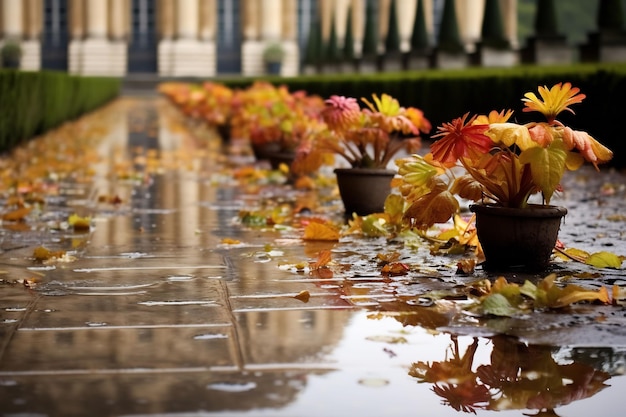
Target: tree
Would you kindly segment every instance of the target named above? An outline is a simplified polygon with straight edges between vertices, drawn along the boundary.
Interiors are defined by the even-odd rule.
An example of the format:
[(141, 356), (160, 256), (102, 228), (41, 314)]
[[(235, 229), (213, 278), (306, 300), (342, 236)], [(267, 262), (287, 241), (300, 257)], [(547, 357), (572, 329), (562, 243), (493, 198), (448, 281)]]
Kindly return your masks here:
[(538, 0), (534, 23), (535, 35), (539, 37), (553, 37), (559, 35), (557, 14), (554, 0)]
[(312, 20), (309, 32), (305, 53), (304, 63), (308, 65), (316, 66), (320, 65), (322, 56), (322, 47), (321, 24), (319, 17), (317, 17)]
[(387, 34), (385, 40), (385, 51), (387, 54), (400, 52), (400, 41), (399, 30), (397, 20), (396, 4), (396, 0), (391, 0), (390, 4), (389, 13), (389, 20), (387, 30)]
[(333, 14), (331, 21), (331, 25), (329, 37), (328, 41), (326, 44), (325, 58), (325, 62), (330, 64), (334, 64), (338, 63), (341, 59), (336, 30), (335, 18)]
[(481, 33), (482, 43), (487, 46), (500, 49), (507, 49), (509, 46), (509, 42), (505, 35), (502, 20), (502, 15), (499, 0), (486, 0), (483, 18)]
[(418, 0), (417, 8), (414, 21), (411, 39), (411, 49), (412, 51), (427, 49), (430, 45), (427, 31), (425, 21), (424, 0)]
[(378, 51), (378, 26), (376, 20), (376, 16), (372, 0), (367, 0), (366, 7), (366, 15), (364, 37), (363, 42), (362, 55), (365, 56), (377, 55)]
[(599, 30), (604, 30), (617, 32), (621, 32), (623, 29), (624, 18), (621, 0), (600, 0), (599, 3), (597, 17), (597, 25)]
[(460, 38), (456, 13), (455, 0), (445, 0), (442, 19), (438, 39), (438, 49), (452, 53), (457, 53), (464, 52), (464, 48)]
[(343, 58), (346, 60), (351, 61), (355, 58), (354, 47), (353, 27), (352, 18), (352, 9), (353, 8), (349, 7), (346, 22), (346, 30), (343, 48)]

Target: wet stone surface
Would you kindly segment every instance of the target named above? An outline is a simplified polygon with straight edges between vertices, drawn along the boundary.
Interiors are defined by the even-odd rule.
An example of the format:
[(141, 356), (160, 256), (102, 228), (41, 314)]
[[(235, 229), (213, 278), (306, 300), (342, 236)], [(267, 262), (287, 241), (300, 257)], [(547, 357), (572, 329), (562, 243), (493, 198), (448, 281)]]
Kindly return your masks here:
[[(464, 256), (433, 253), (428, 243), (408, 245), (399, 239), (344, 234), (338, 242), (302, 241), (302, 229), (291, 225), (248, 227), (242, 224), (239, 213), (274, 207), (276, 217), (289, 207), (308, 207), (304, 212), (341, 222), (342, 205), (331, 185), (317, 192), (297, 190), (274, 173), (245, 181), (235, 175), (244, 167), (267, 168), (236, 142), (226, 149), (212, 132), (188, 121), (164, 100), (124, 98), (27, 146), (2, 162), (3, 169), (18, 175), (4, 180), (5, 191), (17, 180), (28, 195), (45, 199), (20, 221), (2, 221), (0, 239), (0, 416), (77, 416), (172, 415), (267, 416), (446, 416), (474, 410), (477, 414), (530, 415), (553, 408), (558, 416), (622, 415), (621, 394), (626, 388), (626, 312), (620, 298), (612, 305), (582, 302), (557, 310), (538, 310), (510, 317), (479, 316), (464, 309), (468, 302), (461, 290), (481, 279), (495, 280), (500, 274), (511, 282), (538, 281), (553, 271), (559, 281), (595, 290), (603, 286), (626, 289), (624, 269), (600, 269), (556, 257), (549, 271), (538, 273), (483, 271), (479, 265), (471, 275), (458, 275), (456, 264)], [(570, 210), (559, 236), (566, 247), (626, 255), (625, 176), (608, 170), (599, 175), (585, 170), (568, 176), (562, 193), (553, 202)], [(396, 251), (411, 271), (401, 276), (383, 276), (375, 256)], [(307, 265), (328, 249), (334, 262), (331, 275), (315, 274), (293, 265)], [(37, 261), (32, 256), (38, 246), (65, 254), (58, 260)], [(89, 230), (77, 230), (66, 224), (72, 213), (92, 219)], [(5, 213), (10, 210), (9, 190), (2, 195)], [(438, 291), (449, 295), (440, 299), (431, 296)]]

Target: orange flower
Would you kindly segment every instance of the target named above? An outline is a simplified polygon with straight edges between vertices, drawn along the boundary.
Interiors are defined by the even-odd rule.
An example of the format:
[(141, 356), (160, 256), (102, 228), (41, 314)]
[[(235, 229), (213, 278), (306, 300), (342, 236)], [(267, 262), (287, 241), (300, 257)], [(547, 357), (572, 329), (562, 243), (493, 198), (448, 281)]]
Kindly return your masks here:
[(503, 110), (499, 112), (493, 110), (487, 115), (480, 115), (476, 117), (472, 124), (483, 124), (502, 123), (506, 123), (509, 119), (513, 113), (513, 111), (509, 109), (510, 110)]
[(542, 99), (539, 99), (534, 93), (530, 92), (525, 94), (522, 100), (526, 106), (523, 109), (524, 112), (538, 111), (545, 115), (549, 123), (552, 123), (560, 112), (566, 110), (575, 113), (569, 107), (569, 105), (579, 103), (586, 97), (584, 94), (579, 94), (580, 89), (572, 86), (569, 82), (564, 84), (560, 82), (549, 89), (545, 86), (537, 88)]
[(469, 113), (466, 113), (463, 117), (454, 119), (452, 122), (444, 124), (438, 128), (438, 133), (432, 136), (433, 138), (442, 137), (431, 145), (431, 151), (434, 160), (446, 165), (454, 164), (459, 158), (469, 158), (474, 159), (485, 153), (489, 152), (493, 146), (493, 142), (489, 137), (484, 134), (490, 126), (486, 124), (473, 124), (475, 116), (466, 122)]

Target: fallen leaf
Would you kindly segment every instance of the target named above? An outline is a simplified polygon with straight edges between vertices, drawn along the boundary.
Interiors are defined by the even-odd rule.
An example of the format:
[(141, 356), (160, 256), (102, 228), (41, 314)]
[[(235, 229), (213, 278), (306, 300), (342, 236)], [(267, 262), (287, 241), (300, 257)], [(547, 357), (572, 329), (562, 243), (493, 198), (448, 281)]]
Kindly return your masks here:
[(4, 214), (3, 213), (2, 219), (6, 221), (20, 221), (24, 219), (32, 210), (32, 207), (20, 207), (20, 208), (10, 211)]
[(621, 268), (622, 263), (624, 258), (610, 252), (602, 251), (604, 252), (598, 252), (591, 255), (586, 259), (585, 263), (598, 268), (610, 268), (617, 269)]
[(295, 294), (294, 298), (306, 303), (308, 302), (310, 298), (310, 294), (309, 291), (305, 290), (302, 290), (304, 291), (300, 291), (296, 296)]
[(221, 241), (222, 244), (229, 245), (236, 245), (241, 243), (241, 241), (237, 239), (229, 238), (223, 238)]
[(68, 219), (68, 224), (76, 231), (82, 231), (89, 230), (91, 223), (91, 217), (82, 217), (75, 214), (71, 214)]
[(51, 251), (44, 247), (40, 246), (35, 248), (33, 252), (33, 256), (35, 260), (43, 262), (55, 258), (61, 258), (65, 255), (65, 251)]
[(462, 274), (469, 275), (473, 273), (474, 273), (475, 268), (476, 264), (476, 260), (471, 258), (469, 259), (464, 259), (460, 260), (457, 264), (457, 274)]
[(331, 225), (326, 223), (315, 222), (311, 222), (306, 225), (304, 230), (304, 234), (303, 239), (308, 240), (338, 241), (340, 236), (339, 231), (335, 227)]

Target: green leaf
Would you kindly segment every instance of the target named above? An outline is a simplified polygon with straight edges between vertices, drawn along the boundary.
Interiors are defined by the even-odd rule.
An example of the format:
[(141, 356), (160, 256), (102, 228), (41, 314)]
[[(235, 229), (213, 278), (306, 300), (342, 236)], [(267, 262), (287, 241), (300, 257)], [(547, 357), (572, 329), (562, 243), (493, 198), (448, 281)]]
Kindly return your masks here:
[(537, 287), (531, 282), (527, 280), (526, 280), (520, 289), (520, 293), (526, 296), (535, 300), (537, 296)]
[(566, 148), (561, 140), (554, 140), (546, 149), (538, 146), (527, 149), (520, 154), (520, 162), (524, 164), (530, 164), (533, 181), (539, 186), (548, 204), (554, 192), (560, 183), (562, 177), (565, 170), (568, 153)]
[(609, 268), (620, 269), (624, 258), (615, 254), (610, 252), (602, 251), (603, 252), (598, 252), (591, 255), (586, 259), (586, 264), (599, 268)]
[(509, 317), (515, 316), (519, 311), (512, 306), (504, 295), (498, 293), (492, 294), (484, 298), (481, 303), (482, 307), (484, 313), (498, 316)]

